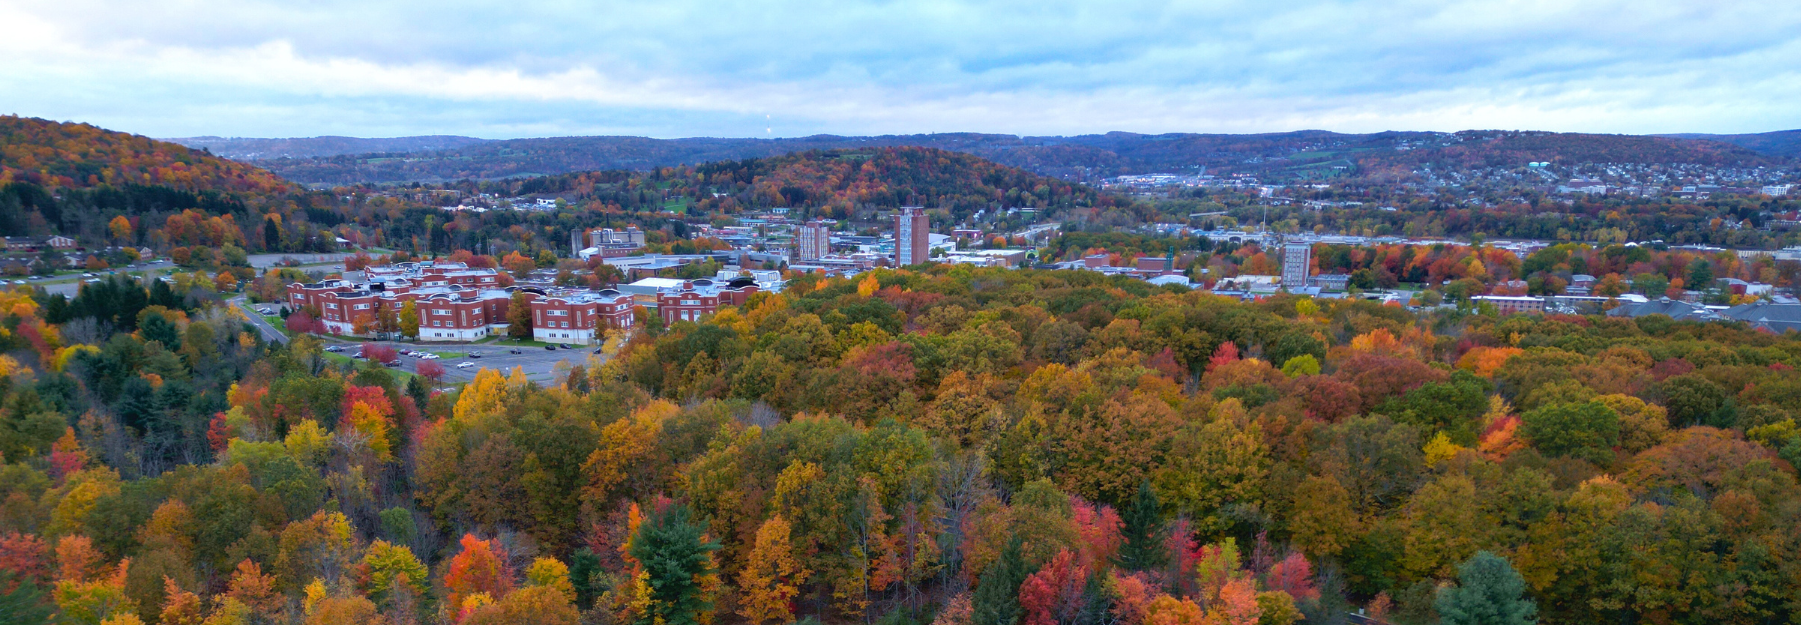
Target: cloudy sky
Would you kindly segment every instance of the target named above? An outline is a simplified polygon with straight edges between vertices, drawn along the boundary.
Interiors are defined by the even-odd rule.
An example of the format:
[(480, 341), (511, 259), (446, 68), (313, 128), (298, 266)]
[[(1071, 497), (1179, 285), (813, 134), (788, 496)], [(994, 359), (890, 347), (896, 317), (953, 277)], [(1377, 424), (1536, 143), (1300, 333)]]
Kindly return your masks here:
[(383, 136), (457, 134), (491, 138), (603, 134), (686, 136), (784, 136), (968, 131), (1025, 134), (1133, 132), (1266, 132), (1316, 128), (1349, 132), (1494, 128), (1630, 133), (1766, 131), (1801, 127), (1801, 2), (1710, 0), (1218, 0), (1200, 2), (1020, 0), (954, 2), (931, 0), (550, 2), (323, 0), (0, 0), (0, 112), (83, 122), (154, 136)]

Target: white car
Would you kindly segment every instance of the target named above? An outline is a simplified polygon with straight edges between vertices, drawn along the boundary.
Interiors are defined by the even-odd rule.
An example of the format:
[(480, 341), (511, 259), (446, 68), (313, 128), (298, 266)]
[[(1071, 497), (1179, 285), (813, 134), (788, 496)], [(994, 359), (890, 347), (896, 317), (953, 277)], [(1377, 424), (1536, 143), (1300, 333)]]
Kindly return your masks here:
[(424, 353), (419, 356), (425, 360), (435, 360), (440, 358), (438, 354)]
[(460, 363), (455, 366), (460, 369), (465, 369), (472, 368), (476, 365), (471, 362), (466, 361)]

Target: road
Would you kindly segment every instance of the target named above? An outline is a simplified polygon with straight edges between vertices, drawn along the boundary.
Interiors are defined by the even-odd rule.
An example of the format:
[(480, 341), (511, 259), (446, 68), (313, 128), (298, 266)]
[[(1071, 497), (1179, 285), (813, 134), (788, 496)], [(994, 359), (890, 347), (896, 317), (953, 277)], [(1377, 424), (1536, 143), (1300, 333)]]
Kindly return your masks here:
[[(50, 293), (63, 295), (72, 298), (78, 294), (81, 281), (90, 279), (80, 274), (56, 276), (38, 276), (22, 279), (30, 286), (40, 286)], [(160, 273), (174, 267), (173, 263), (162, 261), (139, 263), (135, 267), (123, 268), (124, 273), (130, 274)], [(104, 271), (94, 272), (94, 278), (106, 278), (111, 276)]]
[(259, 313), (242, 297), (231, 299), (233, 305), (237, 307), (250, 321), (258, 330), (265, 340), (286, 345), (289, 341), (289, 337), (283, 332), (268, 321), (264, 316)]
[(282, 253), (280, 254), (254, 254), (248, 256), (248, 261), (251, 267), (261, 270), (276, 266), (285, 260), (292, 259), (306, 265), (333, 263), (340, 263), (347, 258), (353, 257), (354, 253)]

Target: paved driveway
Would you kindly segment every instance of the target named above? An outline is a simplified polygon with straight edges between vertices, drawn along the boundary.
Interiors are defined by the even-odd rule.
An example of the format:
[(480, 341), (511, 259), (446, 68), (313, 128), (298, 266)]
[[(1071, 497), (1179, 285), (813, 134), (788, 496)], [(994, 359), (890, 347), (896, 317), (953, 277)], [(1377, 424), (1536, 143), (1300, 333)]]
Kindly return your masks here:
[[(480, 353), (480, 358), (446, 356), (434, 361), (445, 368), (444, 384), (470, 382), (481, 368), (494, 369), (508, 375), (516, 367), (522, 368), (528, 379), (545, 385), (559, 382), (557, 364), (586, 365), (591, 357), (603, 363), (608, 357), (593, 353), (598, 346), (574, 346), (577, 349), (548, 351), (540, 347), (525, 347), (513, 348), (491, 345), (427, 344), (376, 342), (396, 348), (397, 353), (412, 350), (445, 353)], [(424, 360), (401, 354), (399, 370), (417, 374), (417, 365)], [(344, 356), (357, 353), (360, 343), (342, 344)], [(472, 367), (459, 369), (456, 365), (463, 362), (473, 363)], [(509, 353), (513, 349), (520, 350), (519, 354)]]

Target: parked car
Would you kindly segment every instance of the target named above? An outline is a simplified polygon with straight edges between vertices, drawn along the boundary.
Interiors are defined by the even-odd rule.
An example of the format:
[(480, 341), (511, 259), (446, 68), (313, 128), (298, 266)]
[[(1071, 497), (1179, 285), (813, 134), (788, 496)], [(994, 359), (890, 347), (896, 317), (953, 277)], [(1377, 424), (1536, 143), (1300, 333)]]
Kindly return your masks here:
[(474, 367), (474, 363), (465, 361), (460, 363), (456, 365), (457, 368), (462, 369), (466, 369)]
[(424, 353), (419, 357), (424, 360), (435, 360), (441, 358), (436, 354), (428, 353)]
[(341, 352), (342, 348), (340, 346), (333, 345), (322, 348), (326, 351), (331, 352)]
[(482, 358), (482, 354), (479, 352), (469, 352), (466, 357), (473, 358)]
[(398, 361), (390, 361), (382, 364), (386, 367), (393, 368), (397, 368), (401, 367), (401, 363)]
[(574, 349), (570, 344), (564, 343), (559, 345), (560, 348), (566, 350), (570, 350)]
[(513, 348), (508, 350), (510, 354), (523, 354), (522, 350), (517, 348)]
[(596, 355), (604, 355), (604, 347), (596, 348), (592, 353)]
[(548, 351), (553, 351), (557, 350), (555, 345), (548, 345), (548, 344), (544, 346), (544, 349)]

